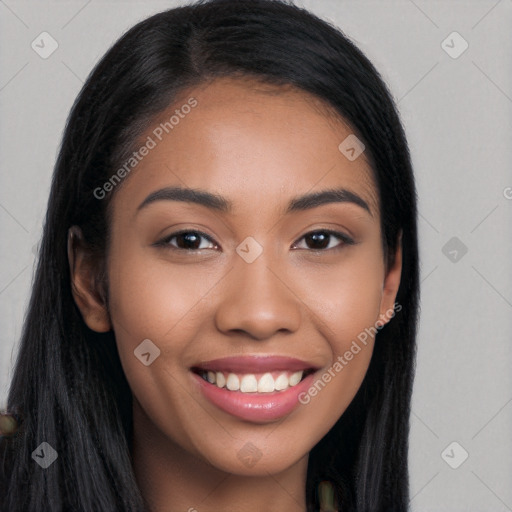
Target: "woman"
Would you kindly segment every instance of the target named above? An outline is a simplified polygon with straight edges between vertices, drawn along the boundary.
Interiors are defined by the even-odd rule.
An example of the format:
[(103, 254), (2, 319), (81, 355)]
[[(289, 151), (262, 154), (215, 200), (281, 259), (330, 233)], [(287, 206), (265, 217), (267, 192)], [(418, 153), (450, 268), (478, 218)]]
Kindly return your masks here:
[(107, 53), (89, 76), (71, 111), (55, 169), (38, 266), (2, 427), (1, 502), (6, 510), (140, 511), (281, 510), (403, 511), (408, 509), (408, 437), (419, 293), (415, 187), (406, 138), (389, 92), (369, 60), (338, 30), (304, 10), (285, 2), (268, 0), (212, 0), (169, 10), (148, 18), (129, 30)]

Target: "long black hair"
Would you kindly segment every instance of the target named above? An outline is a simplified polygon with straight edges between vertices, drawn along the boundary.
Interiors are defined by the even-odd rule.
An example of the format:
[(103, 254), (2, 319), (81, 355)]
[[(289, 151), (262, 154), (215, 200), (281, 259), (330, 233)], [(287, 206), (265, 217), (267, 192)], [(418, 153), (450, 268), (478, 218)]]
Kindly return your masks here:
[[(132, 395), (120, 363), (113, 332), (98, 334), (87, 328), (72, 297), (66, 246), (69, 227), (79, 225), (89, 246), (104, 257), (109, 235), (109, 197), (99, 201), (94, 194), (109, 178), (156, 113), (163, 111), (184, 88), (225, 76), (247, 76), (278, 85), (290, 84), (319, 98), (335, 110), (364, 143), (378, 189), (383, 244), (389, 265), (400, 242), (403, 252), (401, 281), (396, 300), (402, 309), (377, 334), (373, 356), (363, 382), (352, 403), (325, 437), (310, 451), (306, 495), (308, 512), (319, 510), (318, 483), (331, 481), (343, 512), (408, 510), (408, 445), (410, 404), (414, 371), (419, 294), (416, 193), (408, 145), (393, 99), (378, 72), (363, 54), (339, 29), (285, 0), (201, 0), (195, 3), (157, 13), (128, 30), (110, 49), (92, 71), (74, 103), (66, 125), (54, 173), (35, 278), (6, 408), (20, 421), (17, 432), (0, 440), (0, 503), (6, 511), (142, 511), (146, 509), (131, 466)], [(58, 460), (44, 471), (32, 459), (32, 452), (44, 441), (58, 452)]]

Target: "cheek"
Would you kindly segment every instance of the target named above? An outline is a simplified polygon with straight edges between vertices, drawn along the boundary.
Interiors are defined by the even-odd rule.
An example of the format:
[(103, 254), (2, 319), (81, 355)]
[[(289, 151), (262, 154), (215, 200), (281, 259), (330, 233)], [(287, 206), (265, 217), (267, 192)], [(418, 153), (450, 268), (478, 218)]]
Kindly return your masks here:
[[(145, 408), (159, 410), (159, 406), (151, 404), (158, 396), (154, 389), (164, 390), (172, 395), (174, 389), (169, 384), (187, 349), (188, 340), (195, 338), (203, 305), (197, 300), (206, 293), (206, 283), (193, 278), (194, 272), (185, 272), (177, 266), (170, 265), (162, 260), (153, 258), (150, 265), (149, 259), (144, 250), (136, 251), (133, 247), (120, 247), (111, 251), (109, 261), (109, 289), (110, 313), (121, 363), (133, 393)], [(149, 352), (138, 347), (149, 346), (150, 361), (155, 353), (157, 357), (145, 367), (142, 354)], [(177, 398), (171, 399), (166, 393), (166, 401), (173, 404)]]
[(316, 320), (316, 324), (328, 343), (331, 354), (331, 364), (320, 371), (313, 384), (302, 398), (301, 403), (312, 411), (311, 416), (315, 416), (315, 428), (328, 430), (346, 409), (356, 394), (366, 374), (372, 355), (376, 331), (376, 323), (379, 317), (384, 271), (384, 265), (378, 243), (368, 244), (365, 250), (359, 250), (347, 255), (340, 264), (332, 267), (327, 272), (325, 269), (304, 273), (300, 283), (302, 297), (308, 297), (305, 301)]
[(352, 341), (368, 328), (374, 326), (379, 317), (383, 283), (384, 267), (378, 245), (369, 243), (367, 248), (349, 253), (340, 263), (331, 267), (303, 272), (303, 276), (299, 282), (300, 295), (305, 298), (304, 302), (317, 318), (319, 327), (330, 344), (333, 354), (343, 354), (350, 346)]
[(334, 425), (353, 400), (365, 376), (372, 356), (376, 331), (376, 322), (379, 318), (383, 264), (369, 252), (369, 255), (359, 254), (357, 260), (340, 266), (337, 271), (322, 275), (311, 275), (302, 281), (304, 291), (309, 289), (307, 303), (317, 319), (317, 324), (328, 344), (331, 355), (331, 361), (329, 366), (320, 370), (308, 390), (299, 398), (302, 404), (309, 412), (308, 417), (310, 422), (308, 428), (323, 435)]
[(194, 278), (194, 270), (184, 271), (180, 267), (158, 259), (150, 258), (142, 251), (138, 252), (131, 250), (124, 251), (118, 250), (111, 253), (109, 273), (109, 289), (110, 309), (113, 323), (117, 325), (121, 333), (126, 332), (127, 338), (138, 339), (153, 338), (158, 341), (171, 333), (173, 328), (193, 309), (200, 297), (206, 293), (206, 285), (201, 280)]
[[(134, 397), (152, 420), (158, 422), (164, 432), (171, 424), (175, 435), (186, 437), (182, 427), (187, 421), (182, 418), (179, 404), (183, 401), (182, 385), (175, 385), (175, 379), (182, 379), (183, 370), (180, 366), (188, 349), (189, 341), (195, 337), (205, 313), (201, 297), (206, 295), (211, 286), (203, 274), (199, 275), (190, 267), (186, 272), (178, 266), (154, 257), (150, 258), (144, 250), (135, 250), (135, 244), (130, 247), (121, 245), (110, 251), (109, 264), (109, 303), (112, 322), (121, 363)], [(145, 366), (143, 354), (149, 352), (149, 364)]]

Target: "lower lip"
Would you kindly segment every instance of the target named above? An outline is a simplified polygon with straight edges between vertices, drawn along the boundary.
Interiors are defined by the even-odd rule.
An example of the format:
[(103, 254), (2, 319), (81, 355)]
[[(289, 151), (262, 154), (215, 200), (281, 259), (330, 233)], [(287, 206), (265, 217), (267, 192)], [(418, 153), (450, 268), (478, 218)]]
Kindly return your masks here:
[(222, 410), (240, 419), (252, 422), (265, 422), (279, 419), (291, 413), (299, 404), (298, 396), (310, 387), (316, 373), (313, 373), (304, 378), (300, 383), (283, 391), (267, 393), (243, 393), (239, 391), (230, 391), (225, 388), (220, 388), (214, 384), (210, 383), (194, 372), (191, 372), (198, 383), (202, 392), (207, 399)]

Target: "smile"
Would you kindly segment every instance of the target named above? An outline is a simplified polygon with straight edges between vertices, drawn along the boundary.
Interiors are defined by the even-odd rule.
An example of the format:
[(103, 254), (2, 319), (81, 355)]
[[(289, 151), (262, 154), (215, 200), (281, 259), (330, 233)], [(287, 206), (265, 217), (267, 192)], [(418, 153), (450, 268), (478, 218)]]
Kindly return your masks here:
[(243, 356), (220, 359), (199, 364), (191, 368), (192, 376), (197, 383), (203, 396), (216, 407), (229, 414), (243, 420), (257, 423), (276, 420), (292, 412), (299, 405), (298, 395), (310, 386), (315, 372), (318, 368), (309, 363), (294, 358), (271, 356)]
[(268, 393), (276, 391), (283, 391), (298, 384), (304, 376), (315, 370), (310, 369), (306, 371), (300, 370), (295, 372), (287, 371), (268, 372), (261, 374), (256, 374), (252, 373), (246, 374), (242, 374), (208, 371), (201, 371), (199, 375), (208, 382), (215, 385), (220, 388), (225, 388), (230, 391), (239, 391), (243, 393)]

